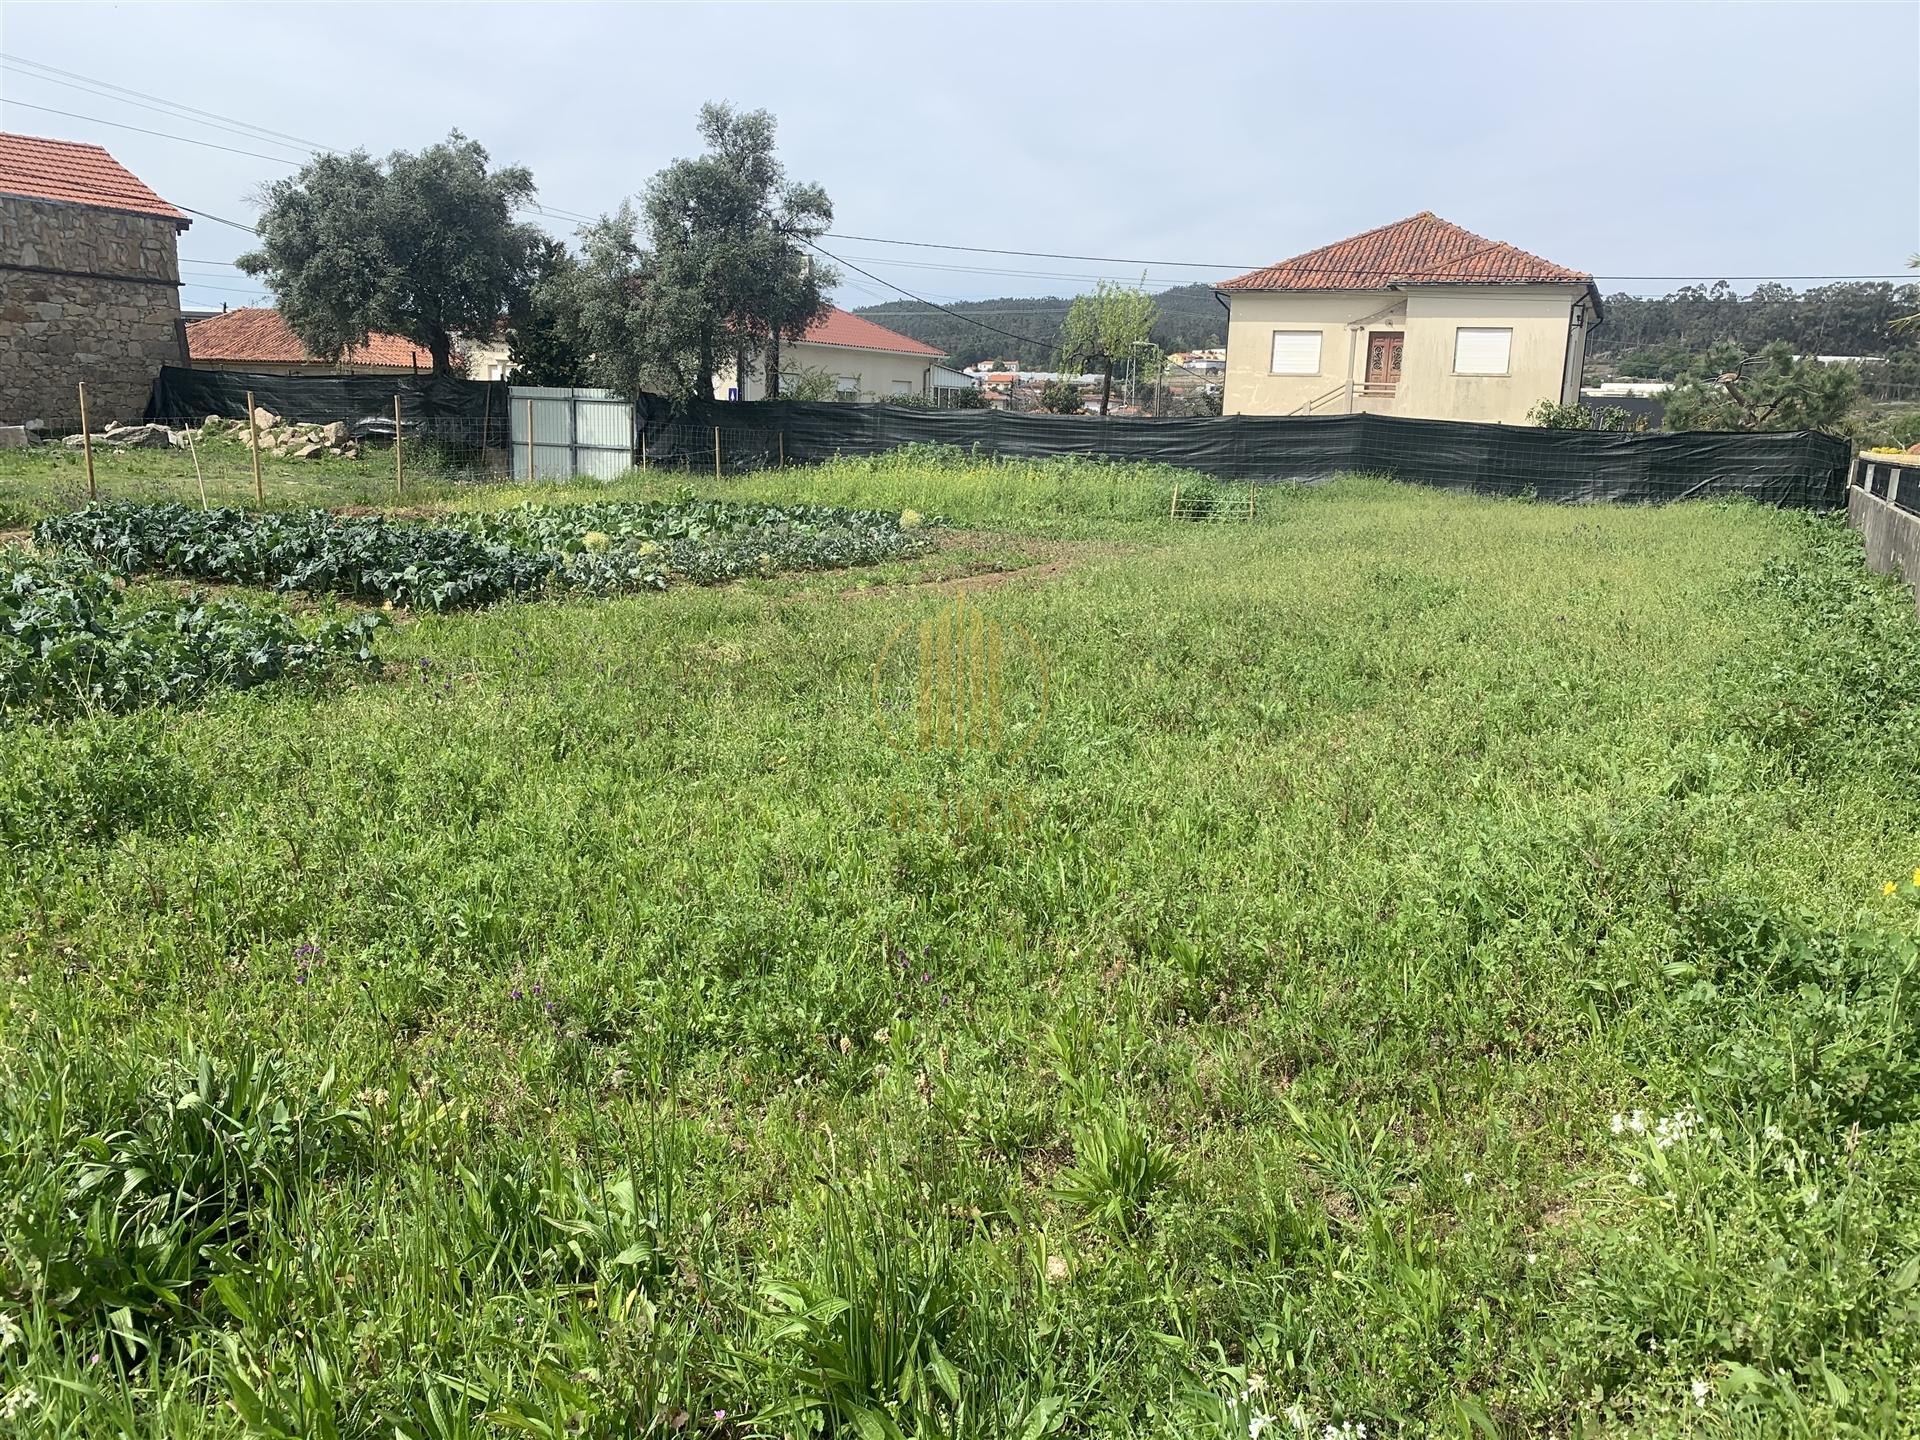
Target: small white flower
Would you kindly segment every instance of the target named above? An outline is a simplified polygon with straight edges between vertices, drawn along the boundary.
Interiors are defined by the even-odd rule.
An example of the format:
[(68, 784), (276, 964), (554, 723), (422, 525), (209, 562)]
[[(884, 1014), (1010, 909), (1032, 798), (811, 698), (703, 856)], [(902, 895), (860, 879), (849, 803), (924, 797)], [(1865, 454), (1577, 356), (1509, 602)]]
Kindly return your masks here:
[(1528, 1252), (1525, 1258), (1525, 1262), (1529, 1267), (1537, 1264), (1539, 1257), (1536, 1252)]
[(1621, 1113), (1616, 1112), (1611, 1116), (1610, 1126), (1612, 1134), (1618, 1136), (1622, 1134), (1626, 1127), (1626, 1119)]
[(1264, 1431), (1273, 1425), (1274, 1419), (1272, 1415), (1264, 1413), (1255, 1413), (1248, 1420), (1248, 1432), (1249, 1440), (1258, 1440)]
[(1304, 1407), (1300, 1403), (1296, 1402), (1287, 1407), (1283, 1413), (1284, 1417), (1291, 1426), (1303, 1435), (1310, 1429), (1310, 1419)]
[(1713, 1387), (1710, 1381), (1705, 1379), (1696, 1379), (1690, 1386), (1692, 1397), (1696, 1406), (1704, 1407), (1712, 1393)]
[(1640, 1170), (1636, 1169), (1630, 1171), (1627, 1177), (1628, 1183), (1635, 1187), (1641, 1187), (1644, 1183), (1644, 1176)]
[(1627, 1126), (1636, 1135), (1644, 1134), (1647, 1129), (1647, 1122), (1645, 1112), (1641, 1110), (1634, 1110), (1628, 1120)]
[(24, 1385), (0, 1397), (0, 1420), (11, 1420), (36, 1403), (38, 1398), (37, 1393), (31, 1385)]
[(1463, 1185), (1470, 1188), (1474, 1183), (1475, 1177), (1475, 1173), (1471, 1171), (1467, 1171), (1462, 1174), (1461, 1179)]
[(1784, 1131), (1776, 1124), (1769, 1124), (1763, 1131), (1763, 1139), (1776, 1143), (1784, 1140)]

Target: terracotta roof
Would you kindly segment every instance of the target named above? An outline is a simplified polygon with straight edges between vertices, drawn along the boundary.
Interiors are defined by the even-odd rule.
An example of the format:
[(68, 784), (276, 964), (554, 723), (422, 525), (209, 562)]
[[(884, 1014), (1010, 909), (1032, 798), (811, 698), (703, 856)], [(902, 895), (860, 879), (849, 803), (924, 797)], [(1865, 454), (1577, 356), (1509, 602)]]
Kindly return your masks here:
[[(186, 328), (189, 353), (194, 361), (226, 361), (238, 363), (330, 363), (312, 354), (290, 329), (275, 308), (241, 308), (192, 322)], [(352, 348), (340, 358), (345, 365), (416, 366), (423, 371), (431, 370), (431, 353), (398, 336), (374, 332), (366, 345)]]
[(825, 317), (809, 327), (801, 338), (804, 343), (838, 346), (855, 349), (901, 353), (942, 358), (946, 352), (900, 334), (865, 318), (834, 307), (830, 309)]
[(1220, 290), (1328, 290), (1383, 289), (1395, 284), (1430, 285), (1555, 283), (1592, 285), (1591, 275), (1551, 263), (1503, 242), (1488, 240), (1427, 212), (1422, 213), (1219, 283)]
[(0, 132), (0, 193), (173, 219), (182, 230), (191, 223), (186, 215), (167, 203), (99, 146), (88, 144)]

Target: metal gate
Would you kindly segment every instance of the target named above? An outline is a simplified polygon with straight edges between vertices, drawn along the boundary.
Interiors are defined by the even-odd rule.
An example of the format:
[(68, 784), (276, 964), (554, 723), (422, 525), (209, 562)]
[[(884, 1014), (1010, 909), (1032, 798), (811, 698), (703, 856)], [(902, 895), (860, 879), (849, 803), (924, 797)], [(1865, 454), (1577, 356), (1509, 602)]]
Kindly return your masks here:
[(632, 467), (635, 444), (633, 405), (615, 392), (601, 389), (510, 387), (510, 435), (515, 476), (523, 479), (614, 478)]

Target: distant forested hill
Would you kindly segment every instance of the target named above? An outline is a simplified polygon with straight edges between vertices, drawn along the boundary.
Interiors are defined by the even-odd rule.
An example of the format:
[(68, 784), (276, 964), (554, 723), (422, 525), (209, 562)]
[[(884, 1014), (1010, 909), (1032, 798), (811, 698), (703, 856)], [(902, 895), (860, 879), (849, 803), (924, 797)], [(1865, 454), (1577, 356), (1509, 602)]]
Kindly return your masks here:
[[(1025, 369), (1054, 368), (1061, 328), (1072, 299), (1059, 297), (1029, 298), (1014, 297), (952, 304), (946, 308), (978, 319), (974, 324), (913, 301), (890, 302), (861, 308), (855, 312), (910, 337), (942, 348), (961, 366), (992, 358), (1014, 358)], [(1207, 284), (1193, 284), (1156, 293), (1160, 317), (1152, 339), (1166, 351), (1224, 346), (1227, 314)], [(995, 331), (1005, 331), (1027, 338), (1019, 342)]]
[(1780, 340), (1802, 354), (1904, 357), (1920, 352), (1920, 331), (1895, 329), (1896, 318), (1920, 309), (1920, 285), (1843, 281), (1797, 292), (1778, 283), (1760, 285), (1743, 296), (1724, 280), (1709, 286), (1690, 286), (1659, 298), (1606, 297), (1603, 323), (1589, 338), (1588, 356), (1613, 359), (1623, 373), (1671, 376), (1691, 357), (1719, 343), (1731, 343), (1751, 352)]

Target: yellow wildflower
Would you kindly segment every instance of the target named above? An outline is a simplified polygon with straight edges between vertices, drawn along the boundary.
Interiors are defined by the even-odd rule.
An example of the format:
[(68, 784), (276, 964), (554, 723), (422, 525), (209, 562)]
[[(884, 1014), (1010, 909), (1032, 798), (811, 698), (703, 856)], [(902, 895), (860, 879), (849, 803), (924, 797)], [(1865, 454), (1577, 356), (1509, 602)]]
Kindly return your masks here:
[(1913, 871), (1912, 883), (1916, 888), (1920, 888), (1920, 866)]
[(1883, 894), (1889, 896), (1895, 893), (1896, 887), (1896, 882), (1888, 881), (1883, 886)]

